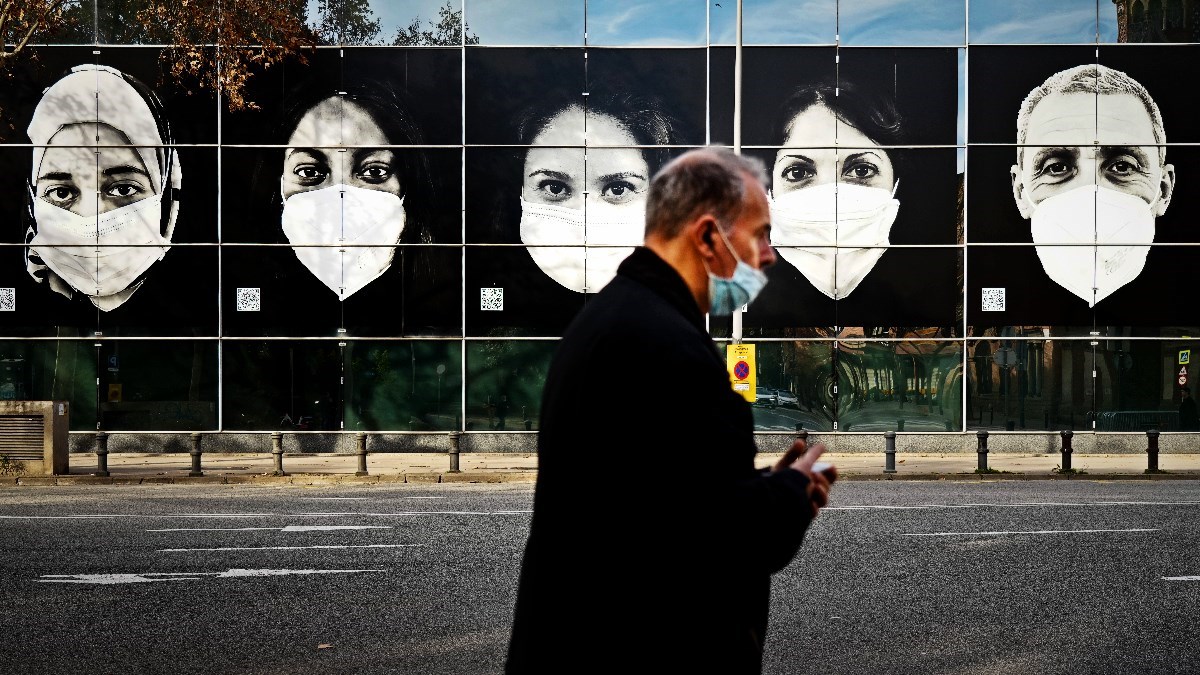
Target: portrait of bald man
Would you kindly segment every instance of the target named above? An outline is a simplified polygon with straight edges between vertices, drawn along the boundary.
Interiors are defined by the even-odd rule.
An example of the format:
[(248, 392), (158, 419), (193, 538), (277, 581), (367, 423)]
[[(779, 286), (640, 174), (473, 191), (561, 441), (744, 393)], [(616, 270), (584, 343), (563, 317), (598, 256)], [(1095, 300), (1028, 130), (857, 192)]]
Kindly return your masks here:
[(1017, 160), (1010, 170), (1013, 199), (1021, 216), (1028, 221), (1037, 256), (1048, 278), (1093, 308), (1143, 273), (1155, 237), (1156, 219), (1166, 213), (1175, 189), (1175, 168), (1166, 161), (1166, 133), (1158, 105), (1142, 85), (1123, 72), (1099, 64), (1085, 64), (1055, 73), (1026, 95), (1018, 114)]

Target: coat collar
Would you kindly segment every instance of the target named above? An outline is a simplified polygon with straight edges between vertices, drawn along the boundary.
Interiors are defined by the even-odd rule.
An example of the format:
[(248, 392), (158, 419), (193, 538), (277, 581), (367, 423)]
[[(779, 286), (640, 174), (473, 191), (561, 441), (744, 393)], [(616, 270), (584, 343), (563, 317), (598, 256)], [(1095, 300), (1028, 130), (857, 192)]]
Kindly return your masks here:
[(685, 318), (702, 332), (705, 332), (704, 316), (684, 280), (672, 266), (648, 248), (639, 247), (618, 266), (618, 275), (626, 277), (641, 284), (662, 297), (682, 314)]

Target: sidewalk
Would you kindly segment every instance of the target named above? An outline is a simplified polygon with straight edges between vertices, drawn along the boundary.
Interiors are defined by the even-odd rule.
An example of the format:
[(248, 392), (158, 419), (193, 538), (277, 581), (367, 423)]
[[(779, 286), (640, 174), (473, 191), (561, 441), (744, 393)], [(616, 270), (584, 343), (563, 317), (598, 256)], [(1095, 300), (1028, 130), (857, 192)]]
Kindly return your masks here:
[[(282, 463), (286, 475), (274, 476), (274, 455), (268, 454), (213, 453), (201, 455), (202, 476), (190, 476), (192, 457), (186, 453), (113, 453), (108, 455), (109, 477), (96, 476), (97, 455), (84, 453), (70, 455), (70, 476), (26, 476), (0, 475), (0, 485), (147, 484), (296, 484), (502, 482), (533, 483), (537, 474), (537, 455), (505, 453), (460, 453), (458, 472), (450, 472), (450, 455), (443, 453), (378, 453), (366, 457), (367, 475), (357, 475), (359, 458), (351, 454), (284, 454)], [(885, 473), (885, 455), (881, 453), (828, 453), (822, 458), (837, 466), (842, 480), (1021, 480), (1044, 479), (1106, 480), (1123, 479), (1200, 479), (1200, 454), (1159, 454), (1158, 467), (1162, 473), (1147, 474), (1148, 457), (1144, 454), (1073, 454), (1071, 464), (1076, 473), (1062, 473), (1060, 454), (988, 453), (988, 473), (979, 473), (977, 453), (930, 454), (896, 453), (894, 473)], [(619, 455), (598, 457), (590, 465), (617, 480), (638, 477), (637, 462)], [(759, 467), (771, 466), (780, 454), (759, 453), (756, 463)]]

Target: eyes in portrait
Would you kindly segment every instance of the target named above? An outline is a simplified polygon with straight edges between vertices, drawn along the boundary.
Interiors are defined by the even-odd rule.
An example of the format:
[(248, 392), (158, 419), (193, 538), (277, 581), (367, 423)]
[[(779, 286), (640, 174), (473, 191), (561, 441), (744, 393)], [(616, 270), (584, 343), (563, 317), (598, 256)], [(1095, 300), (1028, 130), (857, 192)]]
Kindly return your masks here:
[(1151, 204), (1159, 196), (1169, 196), (1169, 176), (1165, 176), (1158, 148), (1153, 145), (1134, 145), (1133, 140), (1154, 143), (1152, 123), (1142, 101), (1129, 94), (1105, 94), (1097, 107), (1093, 93), (1054, 93), (1039, 101), (1029, 118), (1026, 142), (1018, 175), (1014, 176), (1020, 194), (1033, 204), (1081, 186), (1096, 185), (1135, 196)]
[(303, 192), (321, 189), (337, 184), (381, 191), (400, 196), (403, 189), (396, 167), (397, 159), (394, 150), (382, 148), (339, 148), (338, 145), (389, 145), (389, 140), (367, 110), (352, 100), (330, 97), (320, 102), (306, 113), (289, 139), (285, 155), (282, 185), (284, 199)]
[[(649, 183), (649, 167), (640, 150), (633, 148), (589, 148), (586, 172), (582, 147), (551, 147), (556, 146), (579, 146), (583, 144), (584, 114), (580, 108), (571, 107), (553, 117), (535, 138), (525, 158), (521, 196), (525, 201), (577, 209), (583, 209), (585, 191), (593, 201), (598, 200), (611, 205), (644, 204)], [(596, 146), (636, 145), (636, 141), (631, 133), (611, 116), (591, 114), (587, 116), (588, 144)]]
[[(81, 216), (90, 216), (106, 212), (134, 203), (154, 194), (151, 178), (143, 161), (121, 133), (105, 124), (77, 124), (66, 126), (52, 137), (37, 174), (35, 193), (38, 199)], [(127, 147), (84, 147), (91, 144)]]
[[(777, 197), (792, 191), (829, 183), (848, 183), (891, 190), (895, 182), (894, 168), (888, 154), (859, 130), (837, 120), (833, 112), (823, 105), (813, 105), (796, 116), (789, 127), (784, 148), (778, 152), (773, 168), (773, 194)], [(835, 137), (841, 149), (821, 146), (829, 146)]]

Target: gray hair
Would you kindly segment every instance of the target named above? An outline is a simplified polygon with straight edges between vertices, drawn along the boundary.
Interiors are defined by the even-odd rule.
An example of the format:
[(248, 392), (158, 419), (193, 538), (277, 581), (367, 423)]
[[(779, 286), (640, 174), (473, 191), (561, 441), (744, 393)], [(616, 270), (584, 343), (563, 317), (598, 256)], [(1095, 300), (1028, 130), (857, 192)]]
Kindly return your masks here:
[(729, 231), (740, 214), (745, 197), (747, 180), (752, 179), (764, 186), (767, 180), (767, 172), (761, 160), (736, 154), (727, 148), (715, 146), (691, 150), (667, 163), (652, 179), (646, 206), (646, 236), (656, 233), (669, 239), (678, 235), (686, 223), (705, 213), (712, 213), (723, 231)]
[[(1162, 116), (1158, 106), (1143, 86), (1125, 73), (1099, 64), (1085, 64), (1053, 74), (1028, 94), (1021, 105), (1017, 121), (1017, 141), (1020, 146), (1024, 145), (1027, 138), (1029, 119), (1036, 105), (1046, 96), (1057, 93), (1124, 94), (1135, 96), (1142, 102), (1151, 120), (1155, 142), (1159, 147), (1159, 162), (1165, 162), (1165, 131)], [(1018, 147), (1018, 165), (1023, 161), (1023, 147)]]

